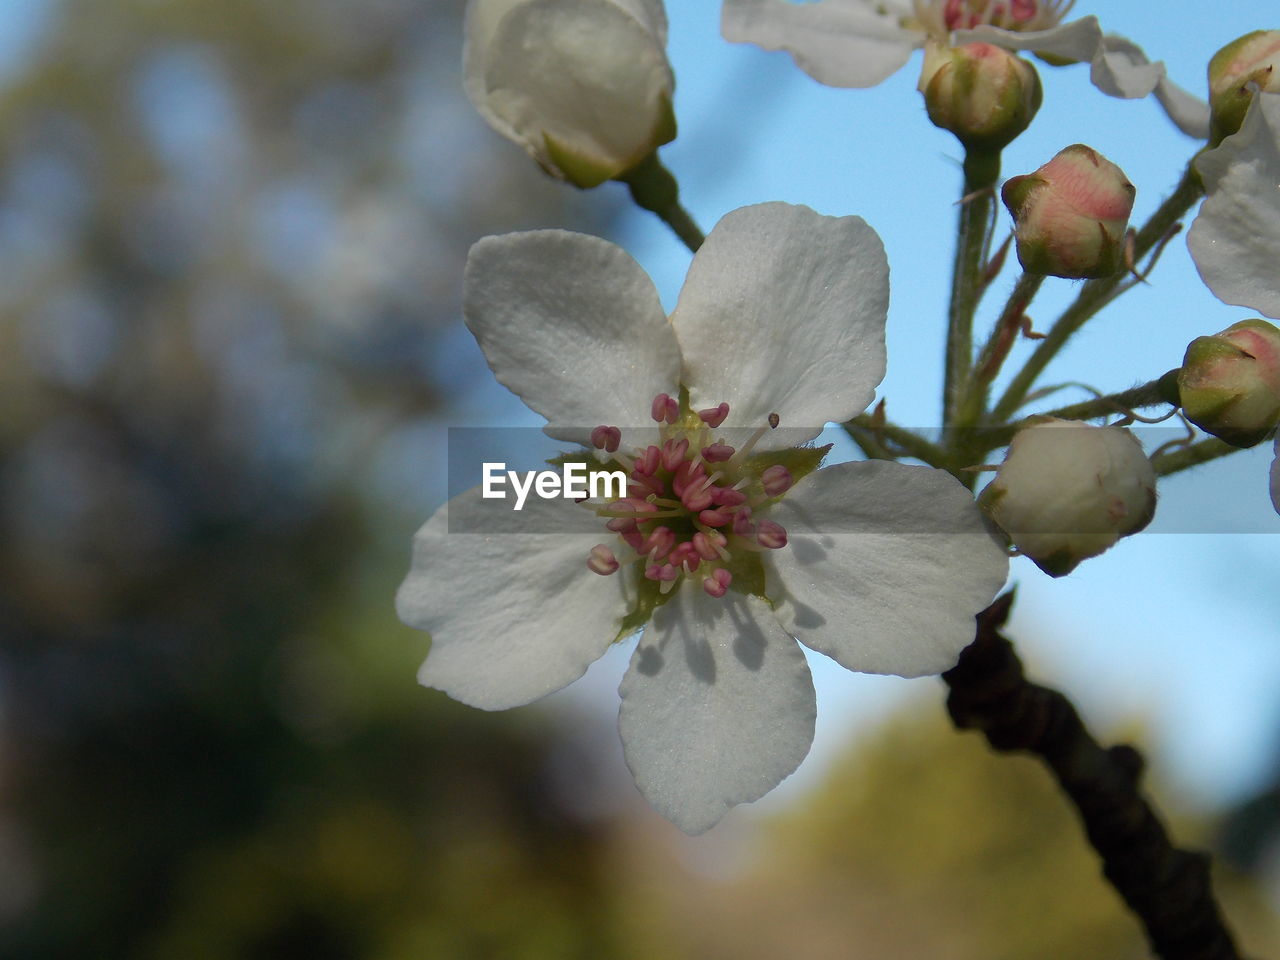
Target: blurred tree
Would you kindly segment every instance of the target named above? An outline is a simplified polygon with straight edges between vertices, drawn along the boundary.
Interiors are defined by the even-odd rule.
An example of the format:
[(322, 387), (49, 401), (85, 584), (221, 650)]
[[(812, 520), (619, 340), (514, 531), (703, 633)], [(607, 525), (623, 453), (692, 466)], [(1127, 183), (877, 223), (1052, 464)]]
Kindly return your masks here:
[[(650, 912), (683, 926), (696, 956), (737, 960), (849, 958), (928, 957), (932, 960), (1077, 960), (1081, 957), (1132, 960), (1148, 957), (1140, 927), (1101, 878), (1098, 860), (1083, 841), (1077, 821), (1046, 772), (1033, 759), (993, 755), (978, 736), (956, 734), (940, 711), (916, 703), (880, 730), (862, 736), (819, 788), (765, 828), (749, 861), (719, 883), (687, 875), (681, 884), (656, 879), (670, 864), (653, 854), (636, 885), (648, 894)], [(1220, 890), (1249, 956), (1270, 955), (1280, 944), (1280, 927), (1252, 886), (1222, 875)], [(1178, 831), (1194, 835), (1194, 824), (1180, 822)]]
[[(382, 452), (466, 386), (438, 355), (456, 327), (463, 255), (475, 236), (532, 224), (601, 229), (617, 209), (555, 185), (486, 129), (463, 102), (458, 81), (461, 1), (381, 0), (48, 0), (39, 41), (0, 91), (0, 770), (0, 956), (22, 958), (628, 956), (604, 920), (611, 894), (595, 834), (567, 813), (544, 783), (553, 725), (536, 713), (497, 718), (450, 704), (414, 687), (422, 640), (395, 624), (389, 601), (407, 558), (403, 515), (393, 545), (380, 543), (389, 504), (377, 497), (379, 472), (401, 470), (390, 489), (420, 482), (420, 465)], [(425, 496), (404, 509), (423, 520)]]

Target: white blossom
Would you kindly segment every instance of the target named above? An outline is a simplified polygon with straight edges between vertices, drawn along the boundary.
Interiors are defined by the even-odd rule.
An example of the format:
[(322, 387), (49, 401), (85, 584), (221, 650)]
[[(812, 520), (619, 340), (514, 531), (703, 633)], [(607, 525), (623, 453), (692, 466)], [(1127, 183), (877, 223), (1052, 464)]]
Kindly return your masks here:
[(1204, 140), (1208, 135), (1209, 115), (1207, 104), (1168, 81), (1163, 63), (1149, 61), (1141, 49), (1126, 38), (1104, 33), (1093, 15), (1063, 24), (1062, 19), (1073, 4), (1050, 0), (1014, 0), (1006, 4), (983, 0), (822, 0), (816, 3), (796, 3), (785, 0), (723, 0), (722, 32), (727, 41), (752, 43), (768, 50), (788, 51), (799, 67), (819, 82), (835, 87), (866, 87), (876, 85), (901, 68), (914, 50), (930, 42), (954, 46), (981, 41), (1012, 50), (1030, 50), (1058, 61), (1090, 63), (1093, 85), (1110, 96), (1131, 99), (1154, 94), (1174, 123), (1187, 134)]
[(531, 500), (507, 534), (463, 533), (485, 508), (474, 489), (450, 501), (417, 533), (411, 569), (396, 599), (401, 619), (433, 636), (420, 681), (481, 709), (504, 709), (533, 701), (572, 682), (614, 642), (645, 626), (621, 687), (620, 729), (625, 755), (641, 792), (657, 810), (690, 834), (708, 830), (734, 805), (761, 797), (797, 767), (811, 743), (816, 706), (809, 668), (796, 639), (853, 670), (918, 677), (947, 670), (974, 635), (973, 619), (1004, 581), (1008, 565), (967, 490), (942, 470), (880, 462), (846, 463), (814, 470), (821, 453), (806, 446), (828, 421), (844, 421), (867, 407), (884, 372), (888, 275), (881, 240), (859, 217), (822, 217), (808, 208), (775, 203), (734, 210), (718, 224), (696, 255), (674, 312), (668, 320), (650, 278), (625, 252), (607, 241), (559, 230), (514, 234), (479, 241), (468, 260), (464, 314), (497, 378), (545, 418), (550, 436), (586, 444), (595, 461), (628, 473), (628, 497), (611, 501)]

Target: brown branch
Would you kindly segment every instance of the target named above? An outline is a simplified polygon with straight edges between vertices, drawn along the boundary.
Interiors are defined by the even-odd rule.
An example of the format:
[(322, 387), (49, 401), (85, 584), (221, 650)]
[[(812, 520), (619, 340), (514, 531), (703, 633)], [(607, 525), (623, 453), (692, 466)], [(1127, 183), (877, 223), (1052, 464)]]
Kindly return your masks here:
[(1143, 924), (1153, 953), (1163, 960), (1241, 960), (1212, 895), (1208, 855), (1174, 848), (1162, 823), (1138, 787), (1144, 760), (1135, 748), (1124, 744), (1104, 750), (1085, 728), (1075, 708), (1062, 693), (1029, 682), (1009, 641), (1000, 633), (1014, 598), (1010, 591), (977, 616), (977, 639), (963, 651), (956, 667), (942, 675), (949, 686), (948, 709), (957, 728), (981, 730), (995, 750), (1032, 752), (1047, 765), (1078, 811), (1089, 840), (1102, 859), (1104, 875)]

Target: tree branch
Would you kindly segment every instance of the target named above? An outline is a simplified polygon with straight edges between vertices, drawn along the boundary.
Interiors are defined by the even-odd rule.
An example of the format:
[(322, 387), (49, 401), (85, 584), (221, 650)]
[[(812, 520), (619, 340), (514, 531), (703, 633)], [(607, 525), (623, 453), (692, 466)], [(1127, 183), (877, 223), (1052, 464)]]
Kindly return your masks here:
[(1063, 694), (1028, 681), (1012, 645), (1000, 633), (1014, 598), (1010, 591), (977, 616), (977, 639), (963, 651), (957, 666), (943, 675), (949, 687), (948, 710), (957, 728), (981, 730), (993, 748), (1001, 752), (1024, 751), (1034, 754), (1049, 768), (1078, 811), (1089, 840), (1102, 859), (1104, 875), (1143, 924), (1153, 953), (1163, 960), (1241, 960), (1212, 893), (1207, 854), (1174, 848), (1162, 823), (1138, 787), (1144, 760), (1135, 748), (1123, 744), (1104, 750), (1085, 728), (1075, 708)]

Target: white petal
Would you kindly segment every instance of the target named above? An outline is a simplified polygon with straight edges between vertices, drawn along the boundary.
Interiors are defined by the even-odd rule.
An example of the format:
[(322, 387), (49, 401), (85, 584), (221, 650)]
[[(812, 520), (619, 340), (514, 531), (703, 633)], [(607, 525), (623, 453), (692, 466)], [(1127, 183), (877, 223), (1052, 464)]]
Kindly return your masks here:
[(843, 421), (864, 410), (885, 372), (885, 324), (888, 300), (888, 265), (880, 238), (860, 217), (825, 217), (804, 206), (769, 203), (736, 209), (718, 223), (695, 256), (672, 319), (684, 358), (684, 377), (695, 409), (730, 403), (727, 428), (758, 428), (776, 411), (788, 435), (763, 439), (762, 447), (792, 444), (816, 436), (827, 421)]
[(835, 87), (871, 87), (883, 81), (904, 65), (913, 50), (923, 45), (924, 33), (902, 27), (901, 18), (911, 15), (911, 5), (885, 0), (826, 0), (822, 2), (798, 4), (779, 0), (725, 0), (722, 10), (721, 33), (727, 41), (753, 43), (767, 50), (786, 50), (798, 66), (818, 82)]
[(1127, 99), (1141, 98), (1155, 92), (1159, 103), (1180, 130), (1195, 138), (1204, 139), (1208, 136), (1209, 109), (1206, 103), (1168, 81), (1163, 63), (1149, 61), (1142, 49), (1126, 38), (1113, 34), (1103, 35), (1096, 17), (1088, 16), (1045, 31), (1013, 32), (988, 26), (954, 32), (953, 42), (960, 44), (978, 41), (990, 43), (1012, 50), (1026, 50), (1066, 60), (1091, 63), (1091, 81), (1100, 90), (1110, 96)]
[(668, 22), (662, 0), (608, 0), (624, 10), (637, 21), (665, 48), (667, 41)]
[(970, 493), (942, 470), (877, 461), (827, 466), (799, 483), (769, 515), (787, 529), (789, 545), (766, 555), (773, 562), (767, 589), (779, 602), (778, 615), (802, 642), (852, 670), (912, 677), (939, 673), (954, 666), (960, 652), (974, 638), (974, 616), (988, 604), (1007, 576), (1007, 556), (988, 532)]
[(1155, 96), (1167, 115), (1181, 131), (1191, 137), (1201, 140), (1207, 140), (1210, 132), (1210, 110), (1207, 102), (1191, 94), (1165, 77), (1160, 80), (1155, 90)]
[(1278, 434), (1275, 445), (1275, 458), (1271, 466), (1270, 475), (1270, 496), (1274, 507), (1279, 514), (1280, 512), (1280, 434)]
[[(418, 680), (472, 706), (494, 710), (525, 704), (561, 688), (581, 676), (614, 640), (625, 612), (622, 575), (604, 577), (587, 570), (586, 562), (591, 547), (610, 538), (598, 519), (569, 500), (542, 500), (531, 496), (518, 514), (506, 502), (480, 499), (478, 487), (454, 498), (434, 515), (415, 536), (411, 569), (396, 596), (397, 613), (406, 624), (431, 632), (432, 645)], [(506, 530), (492, 530), (496, 521), (505, 521)]]
[(629, 8), (634, 4), (597, 0), (531, 0), (510, 9), (491, 36), (483, 69), (483, 102), (536, 158), (550, 163), (545, 137), (550, 136), (572, 152), (618, 171), (635, 165), (659, 145), (655, 138), (667, 114), (675, 82), (661, 41)]
[(971, 30), (955, 30), (952, 35), (952, 42), (957, 46), (973, 42), (985, 42), (1010, 50), (1027, 50), (1074, 62), (1091, 62), (1102, 45), (1102, 33), (1096, 17), (1089, 16), (1045, 30), (1020, 32), (1010, 31), (984, 24)]
[(807, 753), (812, 740), (816, 710), (814, 689), (804, 654), (760, 599), (731, 593), (721, 600), (713, 600), (696, 587), (689, 585), (658, 611), (644, 634), (621, 686), (620, 729), (626, 760), (643, 795), (653, 807), (687, 833), (698, 834), (712, 827), (733, 805), (758, 799), (793, 772)]
[(1188, 236), (1188, 247), (1204, 282), (1225, 303), (1252, 308), (1272, 318), (1280, 318), (1280, 94), (1257, 94), (1239, 131), (1197, 159), (1196, 165), (1203, 178), (1207, 196)]
[(484, 238), (471, 248), (464, 280), (464, 314), (497, 379), (550, 421), (545, 431), (556, 438), (587, 444), (592, 427), (609, 424), (624, 429), (653, 427), (648, 415), (655, 394), (675, 393), (680, 371), (679, 349), (651, 279), (629, 255), (612, 243), (587, 235), (551, 230)]
[(509, 139), (519, 140), (517, 133), (507, 121), (493, 112), (489, 105), (484, 77), (489, 60), (493, 37), (506, 14), (528, 0), (468, 0), (465, 15), (465, 38), (463, 54), (464, 88), (474, 107), (494, 128)]

